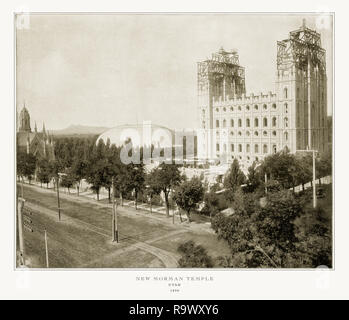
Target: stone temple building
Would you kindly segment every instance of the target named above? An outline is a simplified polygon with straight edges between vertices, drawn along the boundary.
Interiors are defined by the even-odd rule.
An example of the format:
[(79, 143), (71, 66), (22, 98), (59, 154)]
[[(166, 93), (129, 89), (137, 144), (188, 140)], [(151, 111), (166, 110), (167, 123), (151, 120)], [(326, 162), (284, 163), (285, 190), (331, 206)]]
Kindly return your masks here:
[(24, 106), (21, 111), (18, 117), (17, 113), (17, 147), (19, 151), (24, 151), (28, 153), (32, 153), (34, 155), (38, 158), (43, 158), (54, 159), (54, 148), (53, 139), (51, 135), (47, 132), (45, 128), (45, 124), (43, 122), (43, 127), (41, 132), (38, 132), (36, 122), (35, 125), (34, 131), (31, 130), (30, 115), (26, 107)]
[(198, 134), (198, 154), (201, 159), (216, 159), (225, 156), (229, 162), (236, 158), (246, 167), (256, 160), (261, 160), (267, 155), (287, 148), (293, 153), (298, 150), (313, 149), (323, 152), (328, 148), (327, 117), (327, 86), (325, 52), (321, 45), (321, 38), (319, 33), (306, 27), (304, 21), (302, 26), (297, 30), (290, 32), (288, 38), (277, 42), (277, 58), (275, 88), (275, 92), (262, 93), (246, 95), (244, 67), (240, 66), (238, 53), (234, 51), (228, 52), (222, 49), (212, 55), (212, 58), (198, 63), (198, 115), (200, 127)]

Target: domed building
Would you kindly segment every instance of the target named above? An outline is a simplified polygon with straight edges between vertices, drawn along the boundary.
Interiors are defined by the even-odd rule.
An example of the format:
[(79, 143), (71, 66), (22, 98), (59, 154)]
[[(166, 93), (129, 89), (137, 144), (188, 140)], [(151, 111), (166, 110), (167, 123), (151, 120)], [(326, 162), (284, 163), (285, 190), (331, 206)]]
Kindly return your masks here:
[[(192, 130), (173, 130), (161, 125), (154, 124), (149, 121), (145, 121), (141, 124), (121, 125), (108, 130), (99, 136), (97, 140), (97, 144), (102, 139), (106, 144), (109, 139), (110, 144), (114, 144), (118, 147), (127, 146), (130, 148), (137, 149), (143, 147), (152, 147), (156, 150), (171, 150), (172, 147), (180, 152), (176, 154), (180, 155), (182, 153), (187, 155), (185, 160), (193, 160), (196, 149), (196, 133)], [(166, 154), (159, 152), (152, 155), (153, 159), (159, 157), (163, 157), (167, 158), (172, 157), (172, 151)], [(189, 152), (184, 151), (188, 147)]]
[(43, 158), (54, 159), (54, 154), (53, 139), (51, 135), (46, 131), (44, 122), (43, 127), (41, 132), (38, 132), (36, 123), (35, 122), (34, 132), (31, 131), (30, 117), (29, 111), (27, 109), (24, 105), (18, 117), (17, 113), (17, 145), (18, 151), (24, 151), (32, 154), (39, 158)]

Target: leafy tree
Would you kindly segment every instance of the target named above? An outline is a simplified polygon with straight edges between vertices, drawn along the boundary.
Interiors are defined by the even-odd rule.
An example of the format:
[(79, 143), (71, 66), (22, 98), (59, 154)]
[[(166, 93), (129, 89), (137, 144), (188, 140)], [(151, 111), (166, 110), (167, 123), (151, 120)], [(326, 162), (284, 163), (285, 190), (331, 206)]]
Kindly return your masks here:
[(142, 191), (144, 187), (145, 177), (144, 165), (142, 163), (140, 164), (132, 164), (128, 165), (129, 177), (131, 184), (132, 187), (134, 191), (135, 199), (135, 207), (137, 211), (137, 204), (138, 194)]
[[(204, 188), (199, 178), (194, 177), (190, 180), (185, 181), (176, 187), (175, 192), (173, 197), (178, 207), (186, 212), (189, 223), (190, 221), (190, 212), (197, 207), (198, 203), (202, 201), (204, 196)], [(182, 218), (180, 214), (180, 218), (182, 222)]]
[(213, 263), (212, 258), (208, 255), (206, 249), (200, 245), (196, 245), (192, 240), (186, 242), (179, 245), (178, 250), (181, 255), (181, 257), (178, 262), (181, 268), (213, 268)]
[(67, 174), (63, 175), (62, 176), (60, 180), (60, 185), (68, 189), (68, 193), (70, 193), (70, 188), (75, 184), (76, 180), (74, 176), (69, 171)]
[(151, 172), (146, 175), (145, 180), (146, 190), (146, 194), (150, 199), (149, 204), (150, 202), (150, 211), (152, 214), (152, 208), (153, 200), (154, 196), (160, 194), (161, 190), (161, 189), (155, 178), (154, 171), (157, 169), (153, 169)]
[(44, 158), (43, 158), (38, 161), (37, 177), (41, 184), (42, 186), (42, 183), (46, 183), (48, 189), (48, 183), (50, 182), (52, 173), (52, 170), (49, 162), (48, 159)]
[(248, 185), (248, 190), (249, 192), (253, 192), (263, 185), (263, 179), (261, 171), (259, 167), (257, 167), (257, 163), (255, 160), (250, 167), (248, 169), (247, 179)]
[(294, 155), (287, 150), (284, 150), (277, 153), (267, 156), (262, 163), (262, 168), (261, 168), (263, 175), (266, 173), (268, 177), (268, 179), (277, 181), (283, 189), (288, 189), (297, 185), (297, 180), (298, 168), (296, 159)]
[(172, 189), (177, 186), (181, 182), (183, 178), (181, 176), (178, 166), (174, 164), (167, 164), (163, 163), (153, 171), (153, 178), (155, 183), (161, 190), (164, 194), (166, 207), (166, 214), (169, 218), (169, 195)]
[(91, 185), (91, 189), (95, 192), (97, 197), (97, 201), (99, 201), (99, 196), (101, 187), (105, 186), (106, 178), (106, 169), (108, 162), (106, 158), (105, 149), (105, 145), (102, 139), (100, 139), (96, 147), (95, 143), (93, 146), (92, 153), (89, 161), (89, 165), (87, 171), (87, 180)]
[(223, 183), (228, 192), (227, 196), (230, 198), (234, 193), (241, 185), (245, 183), (246, 179), (245, 175), (244, 174), (241, 170), (237, 159), (234, 159), (234, 160), (225, 178)]
[(21, 151), (17, 152), (17, 175), (23, 179), (25, 176), (29, 180), (29, 184), (30, 184), (36, 169), (36, 165), (37, 161), (36, 157), (32, 154), (31, 153), (27, 154), (28, 153)]
[(242, 203), (250, 204), (250, 202), (241, 202), (240, 205), (235, 207), (235, 211), (233, 215), (227, 217), (221, 214), (217, 214), (214, 218), (212, 223), (212, 227), (218, 235), (218, 237), (227, 240), (232, 252), (232, 265), (235, 267), (284, 267), (289, 266), (289, 262), (288, 253), (295, 249), (295, 244), (298, 240), (295, 234), (294, 220), (301, 215), (302, 209), (299, 203), (292, 193), (285, 191), (268, 194), (266, 207), (262, 208), (256, 203), (249, 208), (246, 206), (241, 208)]
[(82, 179), (87, 176), (88, 161), (85, 159), (80, 158), (76, 157), (73, 162), (70, 172), (70, 173), (76, 182), (77, 194), (79, 196), (80, 187)]
[(328, 175), (332, 175), (332, 153), (331, 151), (322, 155), (316, 165), (317, 171), (317, 175), (319, 178), (321, 184), (321, 178), (326, 176)]

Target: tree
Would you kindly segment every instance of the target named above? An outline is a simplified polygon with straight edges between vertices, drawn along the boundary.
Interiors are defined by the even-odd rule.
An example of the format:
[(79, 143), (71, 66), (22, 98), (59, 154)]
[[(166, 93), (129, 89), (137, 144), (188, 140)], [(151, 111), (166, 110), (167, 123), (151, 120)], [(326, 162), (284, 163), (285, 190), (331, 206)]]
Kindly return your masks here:
[(73, 175), (69, 172), (66, 174), (62, 175), (62, 177), (60, 183), (61, 186), (66, 188), (68, 189), (68, 193), (70, 193), (70, 189), (74, 184), (76, 181), (76, 180)]
[(248, 190), (249, 192), (253, 192), (260, 187), (263, 183), (263, 179), (260, 168), (258, 166), (257, 168), (257, 163), (255, 160), (250, 167), (248, 169), (247, 179), (248, 185)]
[(316, 165), (317, 171), (317, 175), (319, 178), (320, 184), (321, 182), (321, 178), (326, 176), (328, 175), (332, 175), (332, 152), (330, 151), (322, 155)]
[(49, 159), (43, 158), (38, 161), (37, 177), (41, 184), (44, 183), (46, 183), (48, 189), (48, 183), (50, 182), (51, 178), (51, 173), (52, 175), (51, 168), (50, 164), (48, 160)]
[(231, 196), (236, 190), (238, 188), (243, 184), (245, 183), (246, 179), (246, 178), (244, 174), (241, 170), (237, 159), (234, 159), (234, 160), (223, 182), (225, 188), (227, 189), (228, 193), (228, 197), (232, 197)]
[(161, 190), (161, 189), (155, 178), (153, 177), (155, 177), (154, 171), (157, 169), (153, 169), (151, 172), (146, 175), (145, 180), (146, 189), (146, 193), (150, 200), (149, 202), (150, 204), (150, 211), (152, 214), (152, 210), (153, 198), (154, 196), (160, 194)]
[(144, 165), (142, 163), (140, 164), (134, 164), (132, 163), (128, 165), (129, 176), (129, 180), (131, 183), (132, 189), (134, 190), (135, 200), (135, 208), (137, 211), (137, 205), (138, 193), (142, 191), (144, 187), (145, 177)]
[(169, 194), (173, 188), (177, 186), (181, 182), (183, 178), (182, 178), (179, 170), (177, 165), (173, 164), (167, 164), (163, 163), (153, 171), (153, 178), (155, 183), (161, 190), (164, 194), (166, 207), (166, 216), (169, 217)]
[(200, 245), (196, 245), (192, 240), (186, 242), (179, 245), (178, 250), (181, 255), (181, 257), (178, 262), (181, 268), (213, 268), (213, 263), (212, 258), (208, 255), (206, 249)]
[[(198, 177), (194, 177), (190, 180), (185, 181), (176, 187), (175, 192), (173, 198), (176, 203), (178, 207), (186, 212), (188, 218), (188, 222), (190, 222), (190, 212), (197, 207), (198, 203), (202, 201), (204, 196), (204, 188), (201, 181)], [(180, 214), (180, 218), (182, 222), (182, 218)]]
[(218, 214), (213, 218), (212, 227), (220, 238), (226, 239), (231, 249), (232, 255), (232, 266), (237, 267), (248, 267), (252, 268), (261, 267), (294, 267), (294, 260), (291, 261), (289, 253), (295, 251), (298, 240), (294, 224), (295, 219), (299, 217), (302, 213), (302, 208), (300, 203), (289, 190), (273, 193), (268, 193), (266, 206), (262, 208), (255, 202), (255, 206), (247, 207), (251, 203), (245, 201), (240, 203), (245, 203), (246, 207), (237, 206), (233, 215), (227, 217), (222, 214)]
[(89, 160), (89, 165), (87, 171), (87, 180), (91, 185), (91, 189), (95, 192), (97, 197), (97, 201), (99, 201), (99, 195), (101, 187), (105, 186), (106, 178), (106, 174), (105, 170), (108, 163), (105, 152), (105, 145), (102, 139), (100, 139), (96, 147), (94, 143), (91, 156)]
[(17, 175), (23, 179), (25, 176), (29, 180), (29, 184), (30, 184), (36, 169), (36, 165), (37, 161), (36, 157), (32, 154), (21, 151), (17, 152)]
[(278, 182), (283, 189), (288, 189), (296, 186), (297, 182), (297, 176), (299, 173), (299, 168), (295, 156), (287, 150), (284, 150), (277, 153), (267, 156), (262, 163), (261, 170), (263, 175), (266, 173), (269, 179), (278, 181)]
[(81, 182), (84, 177), (86, 177), (87, 172), (88, 164), (87, 160), (79, 158), (75, 158), (71, 168), (70, 173), (74, 178), (75, 182), (76, 180), (77, 195), (79, 196)]

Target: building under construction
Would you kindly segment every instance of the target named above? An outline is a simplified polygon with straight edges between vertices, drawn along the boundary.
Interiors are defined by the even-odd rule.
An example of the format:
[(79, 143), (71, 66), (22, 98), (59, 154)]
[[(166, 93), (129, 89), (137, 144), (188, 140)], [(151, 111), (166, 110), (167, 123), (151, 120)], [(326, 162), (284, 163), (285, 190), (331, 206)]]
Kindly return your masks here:
[(212, 58), (198, 63), (197, 85), (198, 95), (198, 113), (201, 129), (198, 134), (198, 147), (199, 157), (205, 159), (213, 159), (225, 156), (229, 160), (236, 158), (244, 165), (249, 166), (253, 161), (262, 159), (269, 154), (287, 148), (292, 152), (303, 149), (315, 149), (322, 153), (327, 147), (327, 83), (326, 74), (325, 51), (321, 46), (321, 38), (319, 33), (306, 27), (304, 21), (302, 27), (289, 33), (288, 39), (277, 42), (277, 66), (275, 86), (275, 92), (262, 93), (246, 95), (244, 67), (240, 66), (239, 57), (236, 51), (228, 52), (222, 49), (212, 55)]

